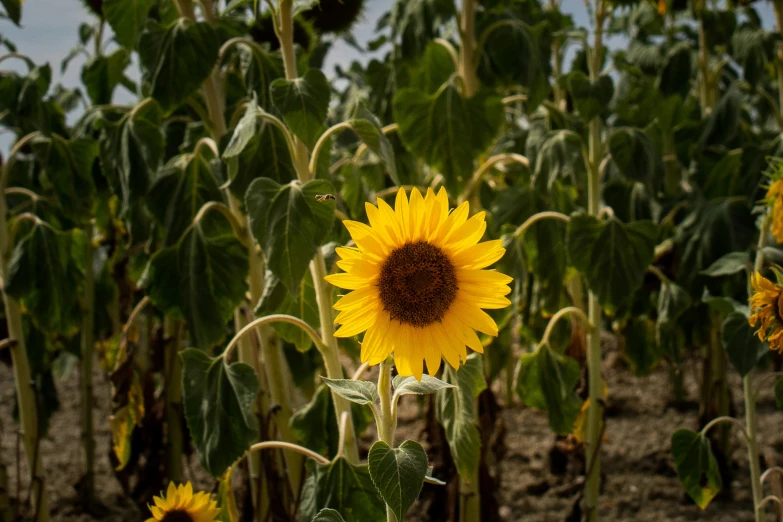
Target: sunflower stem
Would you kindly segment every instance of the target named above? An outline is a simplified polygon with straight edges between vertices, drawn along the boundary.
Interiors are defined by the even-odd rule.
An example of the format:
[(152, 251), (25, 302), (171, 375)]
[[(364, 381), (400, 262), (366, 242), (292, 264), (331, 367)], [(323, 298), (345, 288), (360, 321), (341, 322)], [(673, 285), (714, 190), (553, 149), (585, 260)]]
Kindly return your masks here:
[(165, 406), (167, 434), (167, 474), (170, 482), (182, 483), (182, 427), (180, 419), (180, 414), (182, 406), (182, 362), (179, 355), (179, 350), (181, 342), (182, 323), (170, 317), (164, 317), (164, 338), (166, 342), (165, 365), (166, 387), (166, 402)]
[(85, 269), (84, 286), (83, 313), (81, 329), (81, 346), (80, 375), (82, 438), (84, 472), (81, 493), (81, 498), (84, 508), (89, 512), (92, 508), (95, 484), (94, 477), (95, 446), (93, 412), (93, 400), (92, 367), (94, 347), (94, 320), (95, 286), (93, 267), (93, 221), (91, 218), (84, 230), (86, 237), (85, 255), (87, 262)]
[[(381, 414), (380, 415), (380, 423), (378, 426), (378, 435), (380, 440), (386, 443), (393, 448), (394, 446), (394, 433), (396, 425), (396, 411), (393, 411), (391, 389), (391, 375), (392, 361), (388, 358), (380, 364), (377, 388), (380, 399)], [(391, 507), (387, 503), (386, 510), (387, 522), (397, 522), (397, 519)]]
[[(600, 493), (600, 446), (602, 433), (603, 413), (602, 401), (603, 395), (603, 381), (601, 373), (601, 365), (602, 359), (600, 337), (600, 330), (602, 315), (601, 307), (597, 295), (591, 289), (588, 296), (588, 319), (591, 326), (588, 331), (587, 340), (587, 365), (589, 384), (589, 401), (586, 437), (586, 462), (585, 505), (588, 522), (597, 522), (599, 518), (597, 506)], [(599, 117), (595, 117), (589, 124), (589, 148), (588, 213), (593, 216), (597, 216), (599, 212), (600, 184), (600, 165), (602, 157), (601, 130)], [(590, 77), (593, 82), (599, 78), (603, 48), (603, 31), (605, 15), (605, 0), (597, 0), (595, 10), (594, 41), (592, 49), (587, 49), (590, 60)]]
[[(22, 438), (30, 472), (33, 505), (37, 506), (35, 522), (49, 522), (50, 518), (48, 499), (41, 457), (38, 448), (40, 435), (38, 426), (37, 403), (27, 353), (22, 322), (22, 314), (18, 303), (3, 291), (3, 296), (9, 339), (17, 341), (9, 346), (15, 378), (16, 396), (18, 401), (19, 419), (22, 430)], [(0, 277), (7, 282), (8, 268), (7, 263), (12, 246), (6, 219), (7, 207), (6, 199), (2, 196), (11, 166), (14, 162), (15, 156), (23, 145), (38, 135), (37, 131), (22, 138), (10, 150), (7, 161), (3, 166), (0, 178)]]

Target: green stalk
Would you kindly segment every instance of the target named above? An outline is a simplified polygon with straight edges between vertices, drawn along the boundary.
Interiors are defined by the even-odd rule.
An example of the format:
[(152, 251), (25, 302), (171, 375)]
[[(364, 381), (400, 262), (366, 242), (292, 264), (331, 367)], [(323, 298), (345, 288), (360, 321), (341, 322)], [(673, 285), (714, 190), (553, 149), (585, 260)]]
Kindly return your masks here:
[[(322, 251), (318, 249), (310, 266), (318, 307), (322, 341), (326, 348), (323, 352), (323, 356), (327, 377), (333, 379), (343, 379), (343, 369), (339, 359), (339, 349), (337, 340), (334, 336), (334, 318), (332, 308), (332, 297), (331, 288), (325, 280), (327, 274), (325, 262)], [(279, 6), (279, 18), (276, 28), (281, 47), (287, 81), (295, 81), (298, 77), (293, 41), (293, 0), (281, 0)], [(349, 402), (332, 391), (332, 396), (335, 408), (336, 419), (339, 427), (343, 411), (347, 414), (346, 432), (344, 436), (346, 460), (354, 464), (359, 463), (358, 446)], [(296, 156), (294, 160), (299, 181), (305, 182), (315, 177), (309, 166), (309, 154), (305, 145), (295, 136)]]
[(95, 287), (93, 267), (93, 223), (91, 219), (84, 229), (87, 240), (85, 253), (87, 261), (85, 271), (84, 288), (83, 313), (81, 329), (81, 350), (80, 373), (82, 440), (84, 474), (81, 493), (83, 506), (89, 512), (91, 508), (94, 496), (94, 471), (95, 447), (93, 413), (93, 400), (92, 369), (94, 346), (94, 313)]
[[(23, 444), (24, 445), (31, 477), (33, 506), (36, 506), (36, 522), (49, 522), (50, 518), (48, 500), (42, 463), (39, 450), (39, 440), (40, 436), (38, 428), (37, 405), (27, 354), (20, 309), (18, 303), (4, 292), (3, 297), (9, 339), (16, 341), (10, 348), (17, 397)], [(25, 136), (14, 145), (3, 168), (2, 179), (0, 183), (0, 277), (6, 281), (8, 274), (8, 267), (7, 263), (12, 247), (7, 224), (7, 204), (3, 192), (8, 173), (17, 153), (27, 141), (35, 137), (36, 133)]]
[(699, 50), (698, 61), (701, 80), (699, 84), (700, 101), (702, 118), (706, 117), (710, 112), (715, 100), (713, 91), (711, 74), (709, 70), (709, 51), (707, 43), (707, 32), (703, 17), (703, 13), (706, 8), (705, 0), (697, 0), (695, 7), (699, 21), (698, 40), (699, 38)]
[[(602, 313), (598, 297), (592, 290), (588, 292), (588, 318), (591, 325), (587, 337), (587, 367), (589, 379), (589, 401), (586, 437), (586, 461), (587, 475), (585, 487), (585, 502), (588, 522), (596, 522), (599, 518), (597, 509), (600, 492), (600, 451), (603, 416), (603, 381), (601, 373), (601, 352), (600, 337)], [(599, 168), (602, 158), (602, 151), (600, 121), (597, 116), (589, 123), (589, 161), (588, 196), (588, 213), (593, 216), (598, 216), (600, 201), (600, 173)], [(595, 27), (594, 42), (590, 58), (590, 79), (596, 82), (600, 73), (604, 16), (604, 0), (598, 0), (595, 11)]]
[(166, 398), (165, 408), (167, 431), (167, 445), (166, 449), (167, 465), (167, 474), (170, 482), (183, 483), (183, 468), (182, 464), (183, 438), (180, 413), (182, 409), (182, 361), (179, 355), (179, 351), (181, 343), (182, 323), (170, 317), (165, 317), (164, 322), (164, 335), (167, 350), (165, 354)]
[[(779, 93), (779, 97), (778, 108), (780, 112), (780, 119), (783, 120), (783, 42), (778, 42), (776, 45), (776, 62), (777, 81)], [(783, 36), (783, 0), (773, 0), (773, 5), (777, 28), (779, 33)]]
[[(386, 443), (393, 448), (394, 446), (394, 428), (396, 424), (396, 420), (392, 411), (391, 388), (391, 370), (392, 364), (388, 359), (380, 364), (378, 383), (377, 387), (380, 399), (381, 414), (378, 429), (378, 435), (380, 440)], [(387, 522), (397, 522), (397, 519), (391, 507), (386, 503), (386, 516)]]

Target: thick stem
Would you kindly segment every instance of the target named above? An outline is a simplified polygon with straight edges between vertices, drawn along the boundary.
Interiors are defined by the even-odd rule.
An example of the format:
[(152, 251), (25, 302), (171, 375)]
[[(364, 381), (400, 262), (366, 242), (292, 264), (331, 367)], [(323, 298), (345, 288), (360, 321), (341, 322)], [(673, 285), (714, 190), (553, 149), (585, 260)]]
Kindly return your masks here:
[[(600, 493), (600, 450), (603, 416), (603, 381), (601, 373), (601, 363), (602, 359), (600, 337), (602, 314), (598, 296), (591, 290), (588, 295), (588, 319), (591, 326), (587, 336), (587, 367), (589, 379), (589, 401), (586, 437), (586, 466), (588, 475), (585, 486), (585, 502), (588, 522), (594, 522), (598, 520), (597, 504)], [(589, 124), (589, 165), (588, 192), (588, 211), (590, 215), (597, 216), (599, 212), (601, 147), (600, 120), (596, 117)], [(590, 76), (593, 81), (597, 80), (600, 71), (602, 48), (602, 37), (604, 18), (604, 5), (603, 0), (596, 2), (594, 43), (590, 55)]]
[[(380, 424), (378, 427), (378, 435), (380, 440), (386, 443), (393, 448), (394, 446), (394, 432), (396, 424), (396, 417), (392, 410), (391, 381), (391, 363), (388, 359), (380, 364), (378, 383), (377, 387), (380, 400), (381, 413), (380, 418)], [(397, 522), (397, 518), (391, 508), (387, 503), (386, 508), (386, 514), (387, 522)]]
[(460, 68), (459, 73), (463, 83), (465, 97), (470, 98), (476, 94), (478, 87), (478, 83), (476, 73), (476, 59), (475, 55), (476, 51), (475, 32), (475, 15), (477, 0), (463, 0), (460, 21), (461, 52), (460, 59)]
[(167, 455), (167, 474), (170, 482), (182, 483), (183, 475), (182, 460), (183, 440), (180, 413), (182, 409), (182, 362), (179, 355), (181, 341), (182, 323), (170, 317), (165, 317), (164, 322), (164, 337), (166, 341), (165, 367), (166, 385), (166, 400), (165, 409), (166, 413), (167, 441), (166, 451)]
[(93, 402), (92, 369), (94, 345), (94, 312), (95, 290), (93, 266), (93, 224), (91, 220), (85, 227), (84, 232), (87, 239), (85, 253), (87, 262), (85, 270), (84, 287), (83, 313), (81, 329), (81, 350), (80, 373), (82, 441), (83, 455), (83, 476), (81, 494), (83, 504), (86, 510), (90, 511), (94, 495), (94, 472), (95, 446), (93, 412)]
[[(777, 81), (779, 93), (779, 99), (778, 106), (780, 113), (780, 120), (783, 121), (783, 42), (777, 42), (776, 51), (776, 61)], [(777, 29), (780, 34), (783, 35), (783, 0), (773, 0), (773, 5)]]
[(699, 51), (698, 60), (700, 75), (699, 89), (702, 118), (706, 117), (711, 111), (712, 106), (714, 102), (712, 91), (712, 80), (709, 68), (709, 52), (707, 40), (707, 33), (703, 15), (705, 8), (706, 10), (705, 0), (697, 0), (695, 8), (699, 21), (698, 39), (699, 41)]
[[(337, 340), (334, 336), (334, 321), (332, 309), (332, 298), (331, 289), (325, 279), (327, 274), (325, 262), (322, 251), (319, 249), (310, 265), (311, 272), (318, 306), (322, 341), (325, 346), (323, 356), (327, 377), (331, 379), (343, 379), (343, 369), (339, 359), (339, 351)], [(359, 460), (358, 449), (353, 422), (351, 414), (350, 405), (347, 400), (332, 391), (332, 396), (335, 408), (335, 412), (338, 426), (343, 412), (347, 412), (348, 416), (345, 438), (345, 456), (349, 462), (356, 464)]]

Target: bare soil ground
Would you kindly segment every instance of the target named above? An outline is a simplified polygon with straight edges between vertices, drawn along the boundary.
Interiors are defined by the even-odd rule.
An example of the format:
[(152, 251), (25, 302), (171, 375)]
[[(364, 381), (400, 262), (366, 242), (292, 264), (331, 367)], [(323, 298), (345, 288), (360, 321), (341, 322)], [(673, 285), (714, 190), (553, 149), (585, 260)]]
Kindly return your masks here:
[[(607, 425), (602, 457), (605, 480), (600, 509), (604, 521), (681, 522), (700, 520), (735, 522), (753, 521), (745, 446), (739, 436), (734, 437), (732, 460), (734, 475), (730, 498), (718, 498), (704, 512), (688, 501), (678, 481), (669, 449), (671, 433), (679, 427), (697, 428), (697, 363), (686, 364), (686, 389), (692, 406), (678, 409), (671, 405), (671, 386), (666, 367), (660, 366), (650, 376), (638, 378), (631, 375), (616, 352), (606, 356), (604, 367), (609, 392)], [(43, 441), (41, 449), (47, 472), (47, 484), (54, 520), (66, 522), (145, 520), (148, 514), (139, 512), (132, 501), (125, 497), (113, 473), (108, 457), (111, 447), (108, 419), (110, 408), (109, 384), (97, 369), (94, 377), (96, 405), (96, 481), (101, 511), (96, 515), (81, 514), (75, 486), (79, 479), (81, 466), (78, 375), (75, 369), (57, 384), (61, 408), (52, 418), (48, 438)], [(567, 522), (579, 493), (582, 479), (577, 461), (570, 462), (563, 473), (553, 475), (549, 455), (555, 441), (544, 414), (520, 405), (516, 402), (500, 412), (505, 428), (505, 453), (495, 467), (500, 485), (497, 491), (501, 520), (512, 522)], [(14, 388), (13, 375), (9, 367), (0, 364), (0, 456), (7, 467), (11, 497), (28, 499), (27, 473), (23, 451), (17, 441), (17, 423), (12, 419)], [(783, 464), (783, 414), (776, 410), (771, 379), (761, 386), (758, 403), (759, 437), (763, 467)], [(398, 440), (419, 437), (423, 414), (415, 398), (406, 398), (400, 409)], [(195, 457), (186, 476), (198, 486), (209, 491), (214, 483), (200, 470)], [(740, 379), (732, 372), (730, 383), (733, 404), (739, 418), (744, 418)], [(409, 521), (434, 522), (417, 504), (411, 511)], [(368, 432), (362, 441), (371, 443), (372, 435)], [(774, 519), (770, 508), (767, 520)]]

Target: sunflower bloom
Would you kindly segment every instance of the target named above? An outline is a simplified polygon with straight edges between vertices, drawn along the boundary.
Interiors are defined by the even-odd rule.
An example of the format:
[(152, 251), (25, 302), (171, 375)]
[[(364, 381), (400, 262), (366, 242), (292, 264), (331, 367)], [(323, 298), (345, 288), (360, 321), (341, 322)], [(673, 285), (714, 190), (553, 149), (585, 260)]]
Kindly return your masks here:
[(404, 190), (400, 189), (393, 209), (379, 197), (376, 206), (366, 203), (369, 225), (349, 220), (343, 221), (357, 246), (353, 248), (337, 248), (340, 259), (336, 264), (346, 272), (327, 276), (327, 280), (335, 286), (352, 291), (340, 298), (334, 306), (339, 312), (334, 323), (341, 325), (334, 336), (349, 337), (365, 332), (361, 350), (361, 361), (374, 365), (383, 362), (392, 352), (399, 375), (422, 377), (424, 360), (429, 374), (436, 374), (443, 357), (456, 370), (467, 357), (466, 347), (483, 354), (483, 347), (476, 331), (492, 336), (498, 336), (497, 324), (483, 309), (499, 309), (511, 304), (506, 297), (512, 278), (496, 271), (483, 269), (499, 260), (505, 252), (500, 240), (479, 243), (486, 229), (485, 212), (480, 212), (468, 219), (469, 206), (465, 202), (450, 213), (445, 188), (436, 195), (430, 188), (424, 198), (416, 188), (412, 190), (409, 201)]
[(153, 497), (155, 506), (149, 506), (152, 516), (145, 522), (214, 522), (220, 512), (215, 501), (213, 501), (208, 493), (202, 491), (194, 495), (192, 486), (189, 481), (187, 484), (176, 486), (170, 482), (165, 497)]
[(771, 349), (783, 352), (783, 317), (781, 317), (781, 306), (783, 306), (783, 288), (755, 272), (751, 278), (751, 282), (754, 293), (750, 298), (751, 314), (749, 322), (753, 328), (760, 323), (757, 333), (758, 338), (762, 341), (768, 341)]
[(773, 182), (769, 188), (766, 197), (768, 203), (772, 203), (772, 219), (771, 230), (773, 235), (778, 243), (783, 243), (783, 178)]

